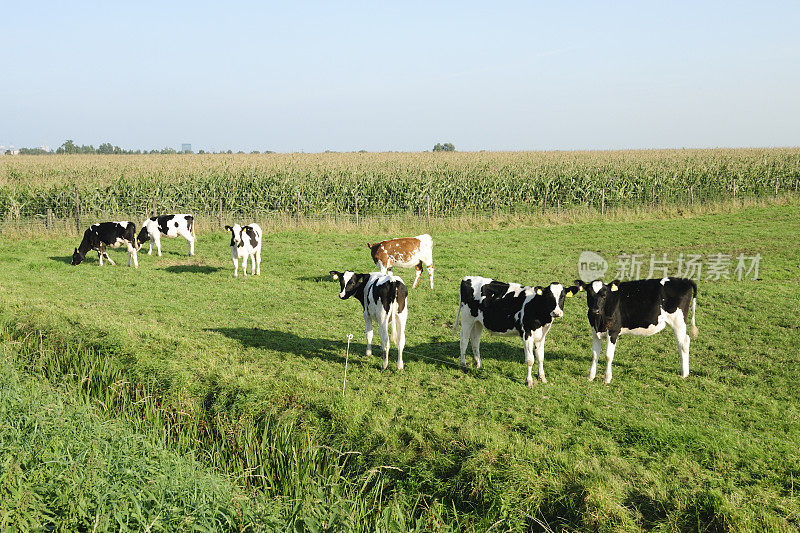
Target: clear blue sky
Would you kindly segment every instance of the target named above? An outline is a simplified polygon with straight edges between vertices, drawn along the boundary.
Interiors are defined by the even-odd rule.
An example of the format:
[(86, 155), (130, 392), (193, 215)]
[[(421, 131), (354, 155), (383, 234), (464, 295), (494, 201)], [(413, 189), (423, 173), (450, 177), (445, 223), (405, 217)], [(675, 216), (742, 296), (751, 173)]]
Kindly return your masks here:
[(58, 145), (68, 138), (96, 146), (105, 140), (126, 148), (158, 148), (191, 142), (194, 149), (304, 151), (341, 150), (428, 150), (437, 142), (452, 142), (460, 150), (779, 146), (800, 146), (800, 2), (272, 2), (25, 2), (0, 0), (0, 144), (21, 146)]

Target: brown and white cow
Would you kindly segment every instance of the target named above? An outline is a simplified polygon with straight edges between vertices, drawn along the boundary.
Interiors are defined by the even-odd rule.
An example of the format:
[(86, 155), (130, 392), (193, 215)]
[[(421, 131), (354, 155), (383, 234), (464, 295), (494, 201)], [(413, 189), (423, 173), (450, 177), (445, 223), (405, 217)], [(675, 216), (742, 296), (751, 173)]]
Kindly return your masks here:
[(432, 257), (432, 248), (433, 244), (431, 236), (426, 234), (414, 237), (393, 239), (366, 245), (370, 250), (373, 261), (384, 275), (396, 265), (407, 268), (416, 267), (416, 276), (412, 288), (416, 287), (421, 276), (423, 264), (429, 273), (431, 289), (434, 287), (434, 269)]

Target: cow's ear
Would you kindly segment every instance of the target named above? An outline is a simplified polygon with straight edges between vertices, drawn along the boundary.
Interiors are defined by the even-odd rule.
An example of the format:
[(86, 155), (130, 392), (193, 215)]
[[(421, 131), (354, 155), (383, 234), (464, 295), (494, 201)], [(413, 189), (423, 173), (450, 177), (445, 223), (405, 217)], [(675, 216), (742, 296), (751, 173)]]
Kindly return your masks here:
[(227, 231), (231, 231), (232, 229), (232, 227), (228, 225), (226, 225), (225, 228)]
[(330, 275), (332, 276), (334, 280), (338, 280), (339, 279), (339, 275), (338, 272), (334, 271), (329, 271)]
[(618, 280), (614, 280), (610, 285), (610, 290), (611, 292), (615, 292), (618, 290), (620, 282)]
[(77, 246), (74, 250), (74, 253), (76, 254), (78, 253)]
[(580, 288), (577, 286), (574, 286), (567, 288), (566, 293), (565, 292), (566, 297), (570, 298), (572, 297), (580, 291)]
[(543, 293), (542, 287), (537, 286), (536, 288), (535, 286), (535, 293), (538, 295), (542, 295)]
[(576, 291), (580, 292), (584, 291), (584, 284), (581, 279), (577, 279), (572, 283), (574, 283)]

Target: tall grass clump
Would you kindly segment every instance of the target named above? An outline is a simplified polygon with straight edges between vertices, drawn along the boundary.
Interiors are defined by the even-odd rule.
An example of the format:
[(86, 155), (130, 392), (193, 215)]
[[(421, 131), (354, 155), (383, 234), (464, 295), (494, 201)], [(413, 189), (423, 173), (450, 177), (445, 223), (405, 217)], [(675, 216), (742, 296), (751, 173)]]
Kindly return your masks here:
[[(3, 403), (0, 458), (7, 458), (0, 474), (0, 525), (19, 524), (37, 528), (68, 519), (55, 527), (62, 530), (88, 529), (98, 524), (103, 528), (166, 530), (187, 526), (210, 530), (242, 530), (263, 528), (305, 531), (443, 530), (448, 509), (422, 506), (421, 496), (410, 497), (395, 487), (393, 466), (361, 470), (350, 468), (350, 458), (359, 454), (316, 444), (307, 427), (303, 430), (298, 421), (271, 414), (233, 418), (227, 414), (209, 412), (188, 401), (168, 402), (155, 380), (133, 383), (117, 365), (94, 348), (9, 324), (0, 325), (0, 342), (5, 360), (10, 360), (29, 374), (67, 390), (76, 403), (68, 407), (40, 385), (22, 383), (12, 365), (0, 362), (0, 396)], [(227, 485), (213, 484), (213, 475), (202, 473), (195, 461), (225, 473)], [(92, 417), (96, 412), (125, 426)], [(43, 421), (31, 414), (44, 412)], [(26, 394), (32, 398), (20, 404)]]

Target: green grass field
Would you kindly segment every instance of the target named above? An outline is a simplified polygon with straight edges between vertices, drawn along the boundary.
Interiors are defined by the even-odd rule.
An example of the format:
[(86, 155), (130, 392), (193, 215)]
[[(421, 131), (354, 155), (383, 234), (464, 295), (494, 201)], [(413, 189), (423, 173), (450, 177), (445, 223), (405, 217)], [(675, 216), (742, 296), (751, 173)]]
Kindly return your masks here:
[[(125, 253), (110, 251), (118, 266), (99, 268), (95, 257), (76, 268), (68, 264), (77, 239), (6, 239), (0, 246), (0, 314), (22, 335), (42, 330), (55, 343), (82, 343), (107, 357), (133, 381), (152, 382), (180, 412), (247, 422), (269, 415), (292, 421), (307, 441), (356, 452), (345, 472), (355, 480), (379, 467), (396, 502), (406, 502), (399, 512), (421, 520), (426, 528), (449, 527), (460, 530), (588, 529), (605, 530), (790, 530), (800, 528), (800, 501), (793, 486), (800, 475), (800, 369), (797, 364), (800, 321), (799, 205), (794, 201), (725, 212), (629, 222), (590, 217), (584, 222), (532, 227), (432, 231), (437, 288), (410, 290), (405, 372), (394, 371), (394, 349), (388, 371), (380, 372), (378, 357), (364, 358), (364, 327), (359, 303), (337, 299), (338, 285), (327, 274), (329, 270), (374, 271), (364, 243), (391, 236), (377, 233), (298, 230), (266, 234), (260, 277), (233, 278), (226, 233), (200, 234), (196, 258), (185, 257), (186, 241), (163, 239), (164, 257), (140, 255), (140, 269), (125, 268)], [(591, 342), (584, 297), (567, 300), (565, 315), (550, 331), (544, 351), (548, 384), (526, 389), (521, 339), (484, 336), (482, 347), (485, 371), (458, 371), (458, 338), (450, 330), (457, 310), (459, 278), (467, 274), (529, 284), (566, 283), (577, 277), (577, 257), (582, 250), (594, 250), (611, 261), (620, 253), (762, 254), (759, 280), (699, 281), (697, 316), (700, 337), (692, 343), (689, 379), (679, 378), (679, 357), (671, 330), (650, 338), (622, 337), (617, 347), (612, 385), (587, 382)], [(347, 334), (354, 333), (344, 398), (341, 392)], [(228, 472), (233, 480), (258, 493), (258, 482)], [(429, 229), (419, 224), (403, 232), (411, 236)], [(397, 270), (410, 287), (413, 270)]]

